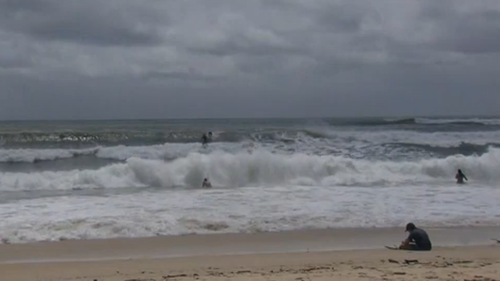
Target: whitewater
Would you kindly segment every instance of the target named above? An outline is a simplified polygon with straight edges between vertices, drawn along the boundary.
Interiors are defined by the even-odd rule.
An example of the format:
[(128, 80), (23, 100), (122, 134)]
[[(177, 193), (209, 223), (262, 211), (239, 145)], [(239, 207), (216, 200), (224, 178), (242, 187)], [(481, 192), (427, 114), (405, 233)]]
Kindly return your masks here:
[[(416, 118), (240, 120), (168, 120), (122, 121), (0, 122), (0, 238), (3, 243), (19, 243), (54, 240), (239, 232), (281, 231), (304, 229), (398, 227), (410, 220), (425, 226), (500, 226), (500, 210), (497, 206), (500, 196), (500, 118)], [(457, 169), (462, 169), (470, 180), (466, 185), (455, 185), (454, 178)], [(201, 135), (209, 131), (214, 133), (213, 141), (205, 148), (200, 143)], [(209, 178), (214, 188), (200, 188), (204, 178)]]

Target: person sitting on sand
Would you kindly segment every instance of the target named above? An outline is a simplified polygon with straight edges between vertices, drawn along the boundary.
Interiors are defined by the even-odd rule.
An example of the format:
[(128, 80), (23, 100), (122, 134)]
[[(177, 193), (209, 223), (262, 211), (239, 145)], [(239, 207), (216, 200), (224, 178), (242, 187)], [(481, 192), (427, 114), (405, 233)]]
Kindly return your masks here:
[(418, 228), (411, 222), (406, 225), (406, 232), (409, 232), (409, 235), (407, 239), (403, 241), (399, 248), (403, 250), (424, 251), (428, 251), (432, 250), (432, 244), (426, 231), (422, 229)]
[(205, 178), (202, 184), (202, 187), (207, 188), (211, 188), (212, 186), (210, 182), (209, 182), (207, 178)]
[(458, 169), (457, 173), (455, 178), (456, 178), (458, 184), (462, 184), (464, 183), (464, 179), (468, 181), (467, 177), (465, 176), (461, 170), (462, 169)]

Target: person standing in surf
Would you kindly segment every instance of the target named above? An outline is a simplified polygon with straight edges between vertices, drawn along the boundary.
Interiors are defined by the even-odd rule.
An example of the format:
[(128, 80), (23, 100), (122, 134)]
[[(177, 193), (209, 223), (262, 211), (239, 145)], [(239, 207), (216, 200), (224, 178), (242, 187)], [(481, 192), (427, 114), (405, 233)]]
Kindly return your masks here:
[(207, 178), (205, 178), (202, 184), (202, 187), (207, 188), (211, 188), (212, 186), (210, 182)]
[(464, 178), (467, 182), (468, 180), (464, 173), (460, 170), (462, 169), (458, 169), (457, 173), (455, 177), (457, 181), (457, 184), (463, 184), (464, 182)]

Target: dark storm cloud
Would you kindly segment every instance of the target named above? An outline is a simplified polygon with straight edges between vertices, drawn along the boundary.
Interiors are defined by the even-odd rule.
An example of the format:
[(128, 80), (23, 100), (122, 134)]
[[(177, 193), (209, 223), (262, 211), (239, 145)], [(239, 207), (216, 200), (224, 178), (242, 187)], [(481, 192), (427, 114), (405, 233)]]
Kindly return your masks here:
[(19, 58), (14, 58), (4, 57), (0, 56), (0, 69), (3, 68), (3, 69), (14, 68), (23, 68), (28, 67), (32, 65), (30, 61), (25, 59)]
[(436, 27), (436, 32), (434, 38), (430, 41), (434, 46), (443, 50), (453, 51), (468, 54), (475, 54), (500, 52), (500, 9), (498, 1), (481, 1), (473, 2), (451, 1), (445, 0), (435, 2), (425, 6), (421, 11), (421, 15), (422, 19), (425, 23), (432, 24)]
[(134, 7), (120, 6), (120, 2), (115, 0), (102, 1), (88, 0), (84, 1), (70, 0), (61, 1), (57, 0), (39, 0), (35, 1), (19, 0), (7, 0), (0, 3), (0, 9), (4, 26), (13, 31), (43, 40), (59, 40), (86, 44), (109, 45), (153, 45), (158, 44), (162, 41), (154, 27), (148, 21), (143, 20), (147, 16), (153, 16), (153, 12), (146, 13), (141, 15), (140, 11), (133, 11)]
[(408, 1), (390, 0), (369, 1), (355, 0), (257, 0), (253, 1), (215, 0), (207, 1), (135, 0), (0, 0), (0, 118), (132, 118), (245, 116), (260, 117), (337, 115), (490, 114), (498, 113), (493, 105), (500, 103), (497, 92), (500, 58), (500, 1), (439, 0)]

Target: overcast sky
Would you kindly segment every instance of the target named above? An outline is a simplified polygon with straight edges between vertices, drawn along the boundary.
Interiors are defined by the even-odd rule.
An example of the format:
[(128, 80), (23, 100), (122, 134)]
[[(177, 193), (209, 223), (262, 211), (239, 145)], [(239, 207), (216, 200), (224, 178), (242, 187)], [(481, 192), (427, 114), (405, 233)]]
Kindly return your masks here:
[(55, 119), (269, 117), (400, 115), (500, 115), (500, 1), (464, 0), (362, 0), (140, 0), (0, 0), (0, 119)]

